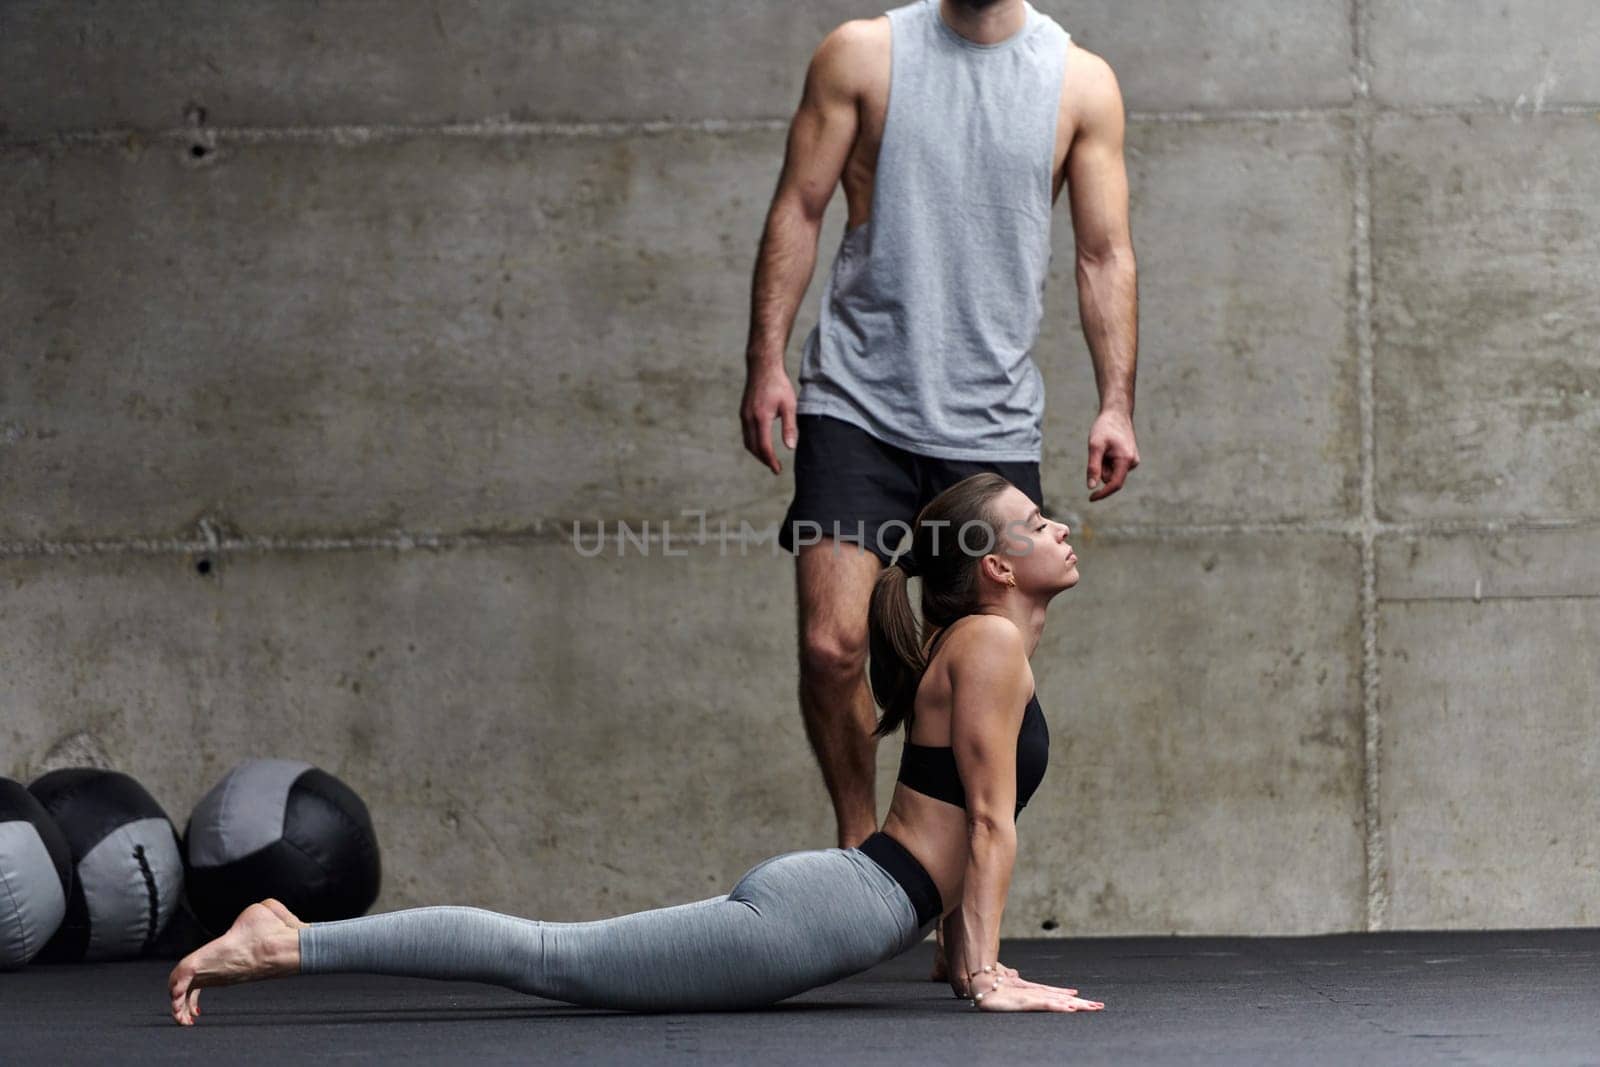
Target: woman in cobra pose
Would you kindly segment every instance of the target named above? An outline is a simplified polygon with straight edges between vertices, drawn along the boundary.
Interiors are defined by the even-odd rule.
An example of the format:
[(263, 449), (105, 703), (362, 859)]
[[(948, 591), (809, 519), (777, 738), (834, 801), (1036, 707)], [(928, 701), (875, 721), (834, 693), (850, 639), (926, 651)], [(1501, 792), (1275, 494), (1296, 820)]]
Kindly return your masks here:
[[(592, 922), (541, 922), (468, 907), (423, 907), (333, 922), (303, 923), (273, 899), (246, 908), (227, 933), (184, 957), (168, 978), (172, 1014), (179, 1024), (194, 1025), (202, 988), (296, 974), (351, 972), (487, 982), (578, 1005), (645, 1011), (685, 1011), (761, 1007), (869, 968), (912, 947), (943, 917), (953, 990), (984, 1011), (1094, 1011), (1104, 1006), (1069, 989), (1031, 982), (998, 960), (999, 930), (1016, 854), (1015, 817), (1040, 782), (1048, 752), (1048, 735), (1029, 667), (1051, 600), (1079, 580), (1066, 526), (1046, 519), (1027, 496), (996, 474), (979, 474), (958, 483), (931, 501), (916, 518), (909, 555), (881, 572), (870, 605), (871, 689), (882, 710), (879, 734), (905, 727), (906, 743), (894, 796), (882, 829), (857, 848), (791, 852), (768, 859), (747, 872), (726, 896)], [(920, 573), (923, 635), (910, 605), (906, 580)]]

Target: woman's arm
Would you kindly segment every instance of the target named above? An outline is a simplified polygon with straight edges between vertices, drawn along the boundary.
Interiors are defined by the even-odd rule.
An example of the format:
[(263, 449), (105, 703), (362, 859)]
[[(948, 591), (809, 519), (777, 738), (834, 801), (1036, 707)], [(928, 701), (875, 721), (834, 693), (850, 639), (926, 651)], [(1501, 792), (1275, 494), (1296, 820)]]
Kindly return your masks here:
[(967, 639), (976, 642), (966, 650), (951, 649), (951, 674), (953, 694), (952, 747), (965, 794), (969, 832), (969, 852), (960, 906), (950, 930), (958, 935), (947, 942), (952, 988), (970, 993), (979, 1007), (988, 1011), (1097, 1011), (1105, 1005), (1078, 997), (1076, 989), (1059, 988), (1026, 981), (998, 962), (999, 932), (1015, 859), (1016, 751), (1021, 724), (1033, 684), (1021, 632), (1007, 619), (989, 616), (969, 625)]
[(1000, 925), (1015, 860), (1016, 749), (1022, 720), (1031, 687), (1031, 674), (1021, 633), (1008, 619), (983, 617), (969, 625), (961, 655), (952, 648), (951, 677), (953, 695), (952, 748), (966, 798), (969, 850), (959, 916), (960, 935), (953, 946), (960, 968), (952, 967), (952, 983), (997, 964)]
[(950, 911), (942, 920), (941, 933), (947, 976), (953, 992), (959, 997), (970, 996), (969, 985), (966, 980), (965, 961), (961, 941), (963, 934), (961, 919), (961, 910), (959, 907)]

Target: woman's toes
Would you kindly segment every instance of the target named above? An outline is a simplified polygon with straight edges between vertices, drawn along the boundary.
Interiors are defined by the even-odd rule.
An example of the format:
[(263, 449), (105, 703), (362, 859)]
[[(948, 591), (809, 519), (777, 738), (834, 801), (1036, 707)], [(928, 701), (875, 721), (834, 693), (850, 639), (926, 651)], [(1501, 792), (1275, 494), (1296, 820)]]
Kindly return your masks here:
[(186, 1013), (186, 1003), (192, 975), (186, 968), (187, 960), (175, 967), (169, 978), (170, 1009), (175, 1021), (182, 1024)]

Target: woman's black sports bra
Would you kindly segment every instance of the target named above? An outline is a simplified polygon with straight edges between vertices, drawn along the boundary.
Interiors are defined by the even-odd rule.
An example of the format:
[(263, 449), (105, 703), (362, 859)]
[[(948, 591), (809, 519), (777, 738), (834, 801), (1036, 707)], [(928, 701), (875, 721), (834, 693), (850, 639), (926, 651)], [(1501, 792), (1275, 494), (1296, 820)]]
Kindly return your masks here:
[[(912, 743), (907, 734), (897, 780), (916, 792), (965, 808), (965, 792), (958, 771), (952, 748), (948, 746), (929, 746)], [(1016, 813), (1020, 814), (1042, 780), (1048, 763), (1049, 743), (1048, 727), (1035, 693), (1027, 703), (1018, 738), (1016, 777), (1017, 797)], [(934, 649), (949, 631), (948, 625), (938, 636), (929, 650), (928, 660), (931, 664)]]

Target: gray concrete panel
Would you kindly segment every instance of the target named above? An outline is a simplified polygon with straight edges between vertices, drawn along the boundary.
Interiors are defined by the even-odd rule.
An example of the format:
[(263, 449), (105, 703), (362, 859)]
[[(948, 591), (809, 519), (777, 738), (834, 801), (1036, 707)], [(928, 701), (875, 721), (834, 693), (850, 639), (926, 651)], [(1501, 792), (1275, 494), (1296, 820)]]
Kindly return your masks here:
[(1082, 46), (1106, 58), (1116, 72), (1128, 109), (1146, 111), (1196, 111), (1330, 107), (1350, 104), (1354, 96), (1352, 28), (1348, 0), (1319, 0), (1290, 4), (1265, 0), (1145, 0), (1136, 4), (1112, 2), (1078, 3), (1067, 0), (1047, 0), (1035, 6), (1052, 14)]
[[(0, 343), (0, 538), (172, 535), (208, 515), (220, 528), (258, 534), (526, 528), (541, 520), (619, 516), (673, 517), (687, 507), (775, 522), (792, 489), (743, 452), (738, 421), (752, 267), (783, 150), (780, 134), (676, 134), (636, 138), (413, 139), (354, 147), (312, 142), (223, 146), (205, 167), (165, 145), (0, 157), (4, 225), (18, 237), (0, 262), (0, 318), (18, 325)], [(796, 339), (809, 329), (843, 221), (842, 198), (824, 222), (818, 271), (795, 326)]]
[(1299, 535), (1172, 538), (1158, 541), (1080, 540), (1082, 583), (1058, 599), (1032, 665), (1052, 735), (1051, 763), (1043, 783), (1018, 822), (1019, 857), (1005, 923), (1017, 936), (1182, 933), (1311, 933), (1360, 929), (1364, 918), (1359, 587), (1359, 551), (1340, 539)]
[(1364, 5), (1370, 13), (1369, 44), (1373, 69), (1372, 86), (1375, 99), (1388, 106), (1495, 103), (1531, 109), (1558, 104), (1600, 101), (1600, 8), (1588, 0), (1545, 0), (1536, 4), (1507, 3), (1503, 0), (1407, 0)]
[[(1390, 929), (1457, 929), (1594, 926), (1600, 917), (1593, 881), (1600, 859), (1593, 804), (1600, 749), (1593, 718), (1600, 695), (1600, 581), (1591, 564), (1597, 539), (1592, 532), (1515, 533), (1496, 540), (1481, 535), (1389, 542), (1380, 556), (1380, 648), (1382, 737), (1380, 772), (1380, 815), (1387, 843)], [(1480, 579), (1484, 593), (1475, 600), (1471, 585)], [(1565, 583), (1551, 582), (1562, 569), (1571, 575)]]
[(1359, 496), (1359, 425), (1351, 252), (1353, 237), (1351, 131), (1343, 119), (1299, 123), (1141, 125), (1131, 128), (1127, 152), (1134, 245), (1138, 259), (1141, 312), (1136, 430), (1143, 464), (1121, 494), (1088, 506), (1086, 440), (1100, 401), (1079, 315), (1073, 238), (1066, 192), (1057, 206), (1044, 329), (1035, 354), (1046, 380), (1045, 495), (1058, 510), (1067, 505), (1100, 521), (1163, 522), (1275, 521), (1346, 516), (1357, 509)]
[(1564, 529), (1461, 533), (1453, 535), (1389, 535), (1378, 540), (1378, 596), (1385, 601), (1426, 599), (1475, 600), (1507, 598), (1557, 598), (1567, 596), (1600, 596), (1600, 524)]
[[(207, 122), (224, 126), (407, 125), (506, 119), (524, 121), (787, 119), (798, 103), (807, 63), (826, 32), (846, 19), (875, 15), (896, 4), (847, 0), (747, 3), (719, 0), (569, 4), (482, 0), (445, 5), (272, 3), (251, 5), (63, 3), (25, 0), (0, 7), (0, 68), (8, 72), (0, 105), (0, 134), (14, 140), (49, 136), (60, 130), (180, 127), (193, 104), (205, 109)], [(1132, 108), (1169, 110), (1323, 106), (1350, 101), (1350, 23), (1345, 3), (1334, 0), (1291, 6), (1263, 0), (1076, 5), (1050, 0), (1039, 3), (1085, 46), (1113, 62)]]
[(0, 117), (11, 137), (74, 129), (132, 126), (147, 129), (181, 126), (189, 103), (205, 107), (209, 123), (232, 126), (465, 123), (486, 119), (577, 121), (776, 117), (794, 111), (810, 56), (830, 28), (842, 20), (883, 10), (860, 0), (751, 4), (720, 0), (584, 3), (473, 0), (443, 5), (372, 3), (163, 4), (10, 3), (0, 13), (0, 67), (9, 71)]
[(1600, 308), (1600, 172), (1591, 163), (1600, 151), (1600, 123), (1593, 117), (1446, 116), (1427, 119), (1392, 118), (1379, 123), (1374, 140), (1373, 213), (1377, 503), (1381, 517), (1398, 519), (1562, 519), (1600, 516), (1600, 481), (1594, 477), (1594, 454), (1600, 439)]

